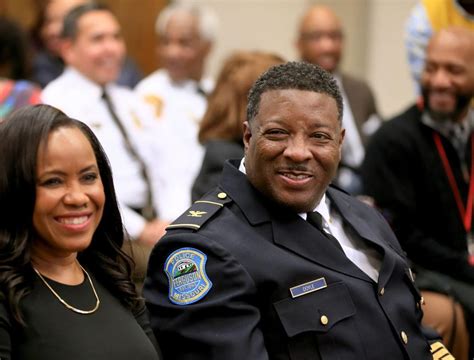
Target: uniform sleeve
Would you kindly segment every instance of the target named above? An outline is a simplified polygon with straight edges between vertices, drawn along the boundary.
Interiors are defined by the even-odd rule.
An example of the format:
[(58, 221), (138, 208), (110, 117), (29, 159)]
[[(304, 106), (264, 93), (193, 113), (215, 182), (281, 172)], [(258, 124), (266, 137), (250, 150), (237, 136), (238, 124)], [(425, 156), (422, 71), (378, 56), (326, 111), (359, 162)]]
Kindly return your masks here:
[(7, 310), (3, 301), (0, 301), (0, 359), (5, 360), (11, 360), (11, 323), (9, 313)]
[[(210, 360), (215, 359), (238, 360), (242, 359), (263, 360), (268, 359), (260, 327), (260, 313), (257, 305), (255, 284), (243, 267), (224, 249), (214, 242), (195, 233), (180, 233), (165, 236), (157, 245), (153, 251), (150, 259), (144, 293), (150, 313), (152, 327), (159, 341), (165, 359), (196, 360)], [(176, 268), (183, 268), (182, 263), (188, 264), (188, 268), (198, 269), (189, 278), (197, 279), (194, 283), (189, 281), (182, 281), (176, 274)], [(191, 297), (186, 298), (181, 290), (187, 286)], [(164, 268), (171, 274), (169, 281)], [(210, 286), (206, 288), (206, 281)]]
[(443, 272), (456, 278), (462, 277), (470, 281), (474, 281), (474, 268), (470, 267), (466, 256), (444, 245), (424, 232), (418, 223), (417, 204), (413, 175), (417, 171), (412, 167), (417, 166), (417, 160), (413, 159), (414, 153), (403, 139), (407, 134), (397, 133), (396, 129), (384, 127), (373, 136), (369, 144), (362, 167), (362, 176), (364, 188), (364, 193), (374, 198), (376, 204), (381, 210), (384, 216), (391, 225), (403, 248), (409, 255), (410, 259), (419, 265), (429, 268), (442, 268)]

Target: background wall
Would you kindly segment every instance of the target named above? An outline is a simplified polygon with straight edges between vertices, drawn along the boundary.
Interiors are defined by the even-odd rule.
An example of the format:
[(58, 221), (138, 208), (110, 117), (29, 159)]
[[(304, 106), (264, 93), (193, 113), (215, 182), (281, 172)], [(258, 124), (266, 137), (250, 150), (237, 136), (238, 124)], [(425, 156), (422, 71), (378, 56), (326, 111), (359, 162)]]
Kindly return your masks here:
[(216, 11), (220, 20), (220, 30), (214, 50), (211, 54), (207, 69), (209, 74), (216, 74), (223, 59), (235, 49), (262, 49), (275, 52), (290, 60), (297, 60), (297, 54), (294, 47), (299, 21), (305, 9), (312, 4), (326, 4), (332, 7), (343, 23), (345, 34), (345, 49), (341, 69), (368, 81), (376, 95), (380, 112), (383, 117), (389, 117), (400, 111), (414, 100), (414, 88), (409, 74), (404, 45), (404, 24), (412, 7), (416, 4), (417, 0), (239, 0), (197, 0)]
[[(151, 73), (157, 66), (158, 62), (156, 58), (154, 50), (156, 45), (156, 39), (154, 31), (154, 25), (156, 17), (160, 10), (170, 2), (166, 0), (99, 0), (99, 2), (105, 3), (117, 16), (122, 27), (124, 37), (128, 51), (136, 61), (145, 74)], [(28, 29), (32, 28), (36, 22), (38, 12), (41, 7), (48, 0), (0, 0), (0, 15), (5, 15), (14, 18)]]
[[(345, 51), (342, 66), (343, 70), (367, 80), (374, 90), (382, 116), (389, 117), (398, 112), (414, 100), (414, 88), (409, 75), (403, 41), (403, 27), (410, 10), (418, 0), (183, 0), (201, 3), (214, 9), (220, 19), (220, 28), (215, 46), (208, 63), (207, 72), (213, 76), (219, 71), (222, 60), (235, 49), (259, 49), (276, 52), (289, 60), (297, 60), (297, 55), (294, 47), (299, 19), (307, 6), (317, 3), (323, 3), (332, 7), (341, 19), (345, 30)], [(157, 66), (155, 52), (156, 41), (153, 28), (156, 15), (170, 0), (106, 0), (105, 2), (115, 11), (122, 25), (129, 51), (147, 75)], [(0, 14), (5, 14), (15, 17), (27, 27), (34, 23), (35, 4), (43, 0), (0, 0)]]

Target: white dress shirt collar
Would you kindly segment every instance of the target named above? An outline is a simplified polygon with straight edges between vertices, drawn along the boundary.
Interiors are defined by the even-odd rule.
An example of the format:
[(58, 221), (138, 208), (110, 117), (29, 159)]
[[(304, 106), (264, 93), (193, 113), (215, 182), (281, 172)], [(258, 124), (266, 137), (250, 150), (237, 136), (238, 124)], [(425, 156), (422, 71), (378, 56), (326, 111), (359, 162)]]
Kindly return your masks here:
[[(91, 80), (75, 68), (69, 66), (65, 68), (64, 73), (68, 76), (71, 81), (71, 83), (75, 83), (77, 85), (76, 88), (79, 89), (83, 97), (84, 96), (94, 98), (101, 98), (103, 91), (104, 87), (101, 86)], [(111, 89), (112, 83), (105, 85), (105, 88), (108, 92)]]

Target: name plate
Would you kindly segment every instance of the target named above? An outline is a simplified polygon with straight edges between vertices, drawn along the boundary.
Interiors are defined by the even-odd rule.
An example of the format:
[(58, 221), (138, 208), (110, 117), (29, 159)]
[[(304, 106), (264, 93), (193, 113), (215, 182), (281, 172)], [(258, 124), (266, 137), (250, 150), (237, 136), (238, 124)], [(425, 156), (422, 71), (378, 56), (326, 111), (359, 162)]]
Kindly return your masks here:
[(324, 277), (302, 284), (298, 285), (289, 289), (292, 296), (292, 298), (294, 298), (314, 292), (327, 287), (326, 281)]

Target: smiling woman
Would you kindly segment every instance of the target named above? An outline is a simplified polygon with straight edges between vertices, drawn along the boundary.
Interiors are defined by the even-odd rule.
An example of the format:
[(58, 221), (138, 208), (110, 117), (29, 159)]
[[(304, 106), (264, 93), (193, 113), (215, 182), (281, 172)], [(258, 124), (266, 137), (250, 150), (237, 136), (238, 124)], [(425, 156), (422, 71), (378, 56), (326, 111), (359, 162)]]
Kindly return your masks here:
[(139, 298), (131, 281), (132, 261), (120, 250), (125, 237), (117, 203), (108, 160), (97, 139), (86, 125), (70, 118), (55, 108), (45, 105), (38, 105), (21, 109), (13, 114), (0, 125), (0, 151), (2, 158), (0, 165), (0, 359), (131, 359), (159, 359), (159, 349), (151, 331), (143, 302)]
[[(43, 143), (38, 154), (36, 195), (36, 199), (33, 217), (33, 224), (38, 236), (32, 243), (32, 253), (43, 259), (42, 253), (54, 256), (70, 256), (88, 247), (101, 219), (105, 200), (104, 190), (92, 147), (80, 130), (76, 128), (60, 128), (49, 135), (47, 141)], [(82, 278), (82, 270), (78, 275)]]

